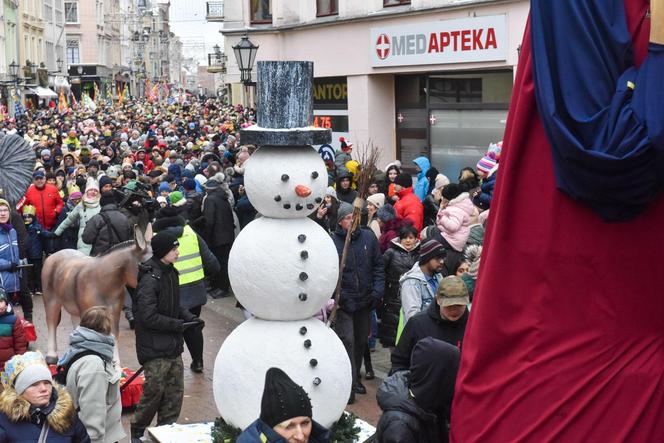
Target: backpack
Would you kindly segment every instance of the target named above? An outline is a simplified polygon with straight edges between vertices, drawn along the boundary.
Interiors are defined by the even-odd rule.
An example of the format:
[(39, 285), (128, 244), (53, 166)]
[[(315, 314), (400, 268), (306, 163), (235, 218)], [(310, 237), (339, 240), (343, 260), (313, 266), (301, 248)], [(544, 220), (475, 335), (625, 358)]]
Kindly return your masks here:
[(66, 364), (62, 365), (58, 365), (56, 368), (56, 372), (53, 376), (53, 380), (63, 386), (67, 385), (66, 384), (68, 372), (73, 363), (79, 359), (89, 355), (95, 355), (104, 360), (101, 354), (95, 351), (90, 350), (86, 350), (73, 356)]

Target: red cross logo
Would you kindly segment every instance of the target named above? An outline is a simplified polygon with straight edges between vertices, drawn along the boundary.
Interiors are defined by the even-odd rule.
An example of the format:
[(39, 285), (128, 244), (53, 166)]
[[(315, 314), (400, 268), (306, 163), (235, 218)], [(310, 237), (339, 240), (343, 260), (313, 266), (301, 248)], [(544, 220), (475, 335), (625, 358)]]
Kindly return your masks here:
[(376, 42), (376, 52), (379, 58), (382, 60), (386, 59), (390, 53), (390, 41), (389, 37), (385, 34), (380, 34)]

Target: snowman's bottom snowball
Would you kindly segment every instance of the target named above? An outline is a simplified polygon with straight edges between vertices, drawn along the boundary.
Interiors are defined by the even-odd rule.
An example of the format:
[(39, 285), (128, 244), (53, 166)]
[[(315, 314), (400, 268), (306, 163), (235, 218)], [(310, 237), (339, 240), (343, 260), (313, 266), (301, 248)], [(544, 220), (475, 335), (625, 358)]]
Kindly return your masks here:
[[(260, 416), (260, 407), (266, 372), (270, 367), (279, 367), (307, 392), (312, 402), (314, 420), (327, 427), (337, 421), (345, 409), (351, 391), (351, 365), (342, 343), (333, 331), (316, 318), (294, 321), (269, 321), (253, 318), (241, 324), (228, 336), (218, 353), (215, 362), (213, 380), (214, 396), (217, 407), (224, 420), (243, 430)], [(310, 348), (305, 346), (305, 340), (310, 340)], [(301, 333), (303, 326), (307, 333)]]

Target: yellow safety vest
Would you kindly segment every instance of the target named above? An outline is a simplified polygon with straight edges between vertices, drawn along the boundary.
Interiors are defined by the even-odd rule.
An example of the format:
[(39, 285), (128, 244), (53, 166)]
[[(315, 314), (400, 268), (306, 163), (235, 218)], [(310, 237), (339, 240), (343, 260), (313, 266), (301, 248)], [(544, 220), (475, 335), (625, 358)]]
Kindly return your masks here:
[(190, 226), (185, 225), (182, 236), (178, 239), (179, 243), (179, 251), (180, 255), (174, 265), (179, 273), (179, 286), (199, 281), (204, 279), (204, 275), (202, 259), (200, 253), (197, 236)]

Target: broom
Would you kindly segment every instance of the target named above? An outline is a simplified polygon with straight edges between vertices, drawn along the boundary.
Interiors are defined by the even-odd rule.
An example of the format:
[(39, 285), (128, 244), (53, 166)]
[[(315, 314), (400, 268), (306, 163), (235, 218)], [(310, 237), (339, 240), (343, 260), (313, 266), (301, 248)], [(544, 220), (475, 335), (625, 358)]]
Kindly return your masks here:
[(341, 302), (341, 283), (352, 233), (357, 229), (361, 218), (361, 211), (364, 205), (365, 198), (368, 196), (368, 189), (376, 174), (377, 170), (377, 163), (380, 156), (379, 149), (370, 141), (368, 146), (361, 150), (358, 159), (360, 165), (358, 169), (357, 185), (358, 196), (353, 203), (353, 213), (351, 228), (347, 231), (339, 267), (339, 274), (334, 298), (335, 302), (334, 306), (328, 320), (328, 325), (332, 325), (336, 317), (336, 314)]

